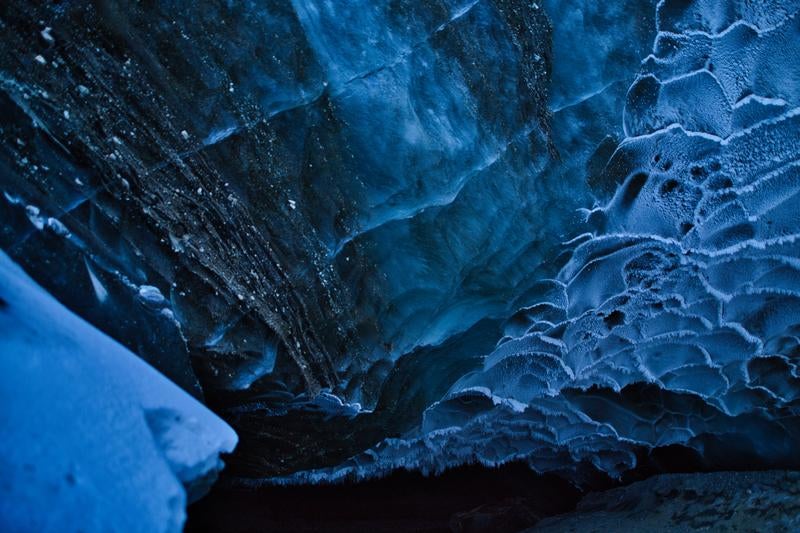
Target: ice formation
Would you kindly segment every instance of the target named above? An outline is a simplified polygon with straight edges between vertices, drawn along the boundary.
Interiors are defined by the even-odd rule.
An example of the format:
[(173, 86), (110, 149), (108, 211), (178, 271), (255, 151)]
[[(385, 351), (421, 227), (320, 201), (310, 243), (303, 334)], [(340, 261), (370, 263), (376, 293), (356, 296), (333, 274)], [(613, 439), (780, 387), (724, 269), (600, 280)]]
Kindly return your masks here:
[(35, 6), (11, 0), (0, 24), (0, 108), (7, 117), (0, 132), (0, 246), (68, 307), (218, 410), (242, 437), (231, 470), (242, 479), (296, 481), (375, 475), (400, 467), (434, 471), (473, 460), (492, 464), (523, 458), (536, 469), (579, 479), (591, 469), (617, 476), (634, 467), (641, 452), (675, 443), (712, 460), (722, 447), (758, 465), (795, 463), (796, 311), (798, 140), (798, 3), (793, 1), (643, 0), (451, 0), (238, 2), (80, 3)]
[(14, 264), (5, 253), (0, 252), (0, 461), (0, 528), (4, 531), (182, 531), (187, 497), (202, 495), (222, 466), (219, 453), (232, 452), (238, 438), (227, 424), (132, 353), (64, 308)]

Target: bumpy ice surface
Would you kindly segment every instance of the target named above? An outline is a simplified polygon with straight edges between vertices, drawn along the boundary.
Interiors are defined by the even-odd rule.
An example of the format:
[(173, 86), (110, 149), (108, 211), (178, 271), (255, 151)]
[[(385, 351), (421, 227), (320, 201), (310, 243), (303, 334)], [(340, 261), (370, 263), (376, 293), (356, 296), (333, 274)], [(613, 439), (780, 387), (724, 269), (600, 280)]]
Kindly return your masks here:
[(797, 64), (800, 53), (800, 23), (795, 2), (774, 2), (756, 7), (725, 2), (664, 2), (657, 5), (658, 36), (627, 96), (623, 119), (625, 136), (596, 179), (614, 193), (606, 203), (586, 212), (588, 232), (574, 240), (570, 259), (554, 279), (540, 282), (538, 294), (506, 323), (504, 336), (479, 369), (460, 378), (442, 400), (428, 407), (418, 431), (402, 439), (390, 439), (339, 467), (300, 476), (306, 479), (361, 475), (403, 466), (433, 470), (475, 459), (489, 465), (522, 458), (538, 471), (557, 471), (579, 481), (589, 468), (618, 476), (635, 466), (639, 451), (675, 444), (693, 448), (713, 462), (722, 456), (747, 458), (748, 464), (797, 464), (796, 444), (800, 438), (798, 355), (800, 296), (800, 93)]

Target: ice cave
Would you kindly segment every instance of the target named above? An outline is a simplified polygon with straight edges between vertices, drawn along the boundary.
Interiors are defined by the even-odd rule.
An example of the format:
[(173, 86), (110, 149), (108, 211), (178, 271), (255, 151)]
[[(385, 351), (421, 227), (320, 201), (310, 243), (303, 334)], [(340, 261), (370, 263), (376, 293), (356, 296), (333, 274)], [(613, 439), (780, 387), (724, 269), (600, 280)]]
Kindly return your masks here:
[(0, 20), (0, 532), (543, 532), (800, 531), (800, 0), (160, 0), (3, 0)]

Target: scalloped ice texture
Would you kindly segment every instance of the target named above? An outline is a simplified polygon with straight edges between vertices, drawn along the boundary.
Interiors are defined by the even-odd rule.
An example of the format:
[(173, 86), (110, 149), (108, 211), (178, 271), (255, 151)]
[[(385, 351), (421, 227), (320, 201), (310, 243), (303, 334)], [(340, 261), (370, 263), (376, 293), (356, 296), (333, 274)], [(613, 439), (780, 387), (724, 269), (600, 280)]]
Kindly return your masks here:
[(6, 254), (0, 251), (0, 405), (0, 531), (182, 531), (187, 500), (202, 495), (223, 466), (219, 454), (233, 451), (238, 437), (227, 424), (131, 352), (66, 309), (27, 276)]
[(577, 240), (572, 255), (555, 280), (542, 283), (538, 296), (507, 322), (506, 334), (478, 371), (463, 376), (442, 400), (429, 407), (418, 430), (402, 438), (389, 439), (338, 467), (302, 473), (291, 479), (315, 480), (367, 476), (401, 467), (435, 471), (472, 460), (491, 465), (522, 458), (538, 471), (560, 472), (578, 482), (592, 468), (617, 477), (635, 466), (638, 451), (674, 444), (694, 448), (713, 463), (714, 441), (733, 457), (746, 458), (748, 465), (800, 465), (795, 446), (800, 440), (798, 359), (800, 355), (800, 107), (800, 2), (681, 1), (661, 1), (657, 7), (658, 33), (651, 55), (643, 60), (641, 73), (630, 89), (624, 114), (626, 137), (605, 165), (600, 182), (617, 183), (615, 194), (602, 206), (586, 212), (590, 233)]

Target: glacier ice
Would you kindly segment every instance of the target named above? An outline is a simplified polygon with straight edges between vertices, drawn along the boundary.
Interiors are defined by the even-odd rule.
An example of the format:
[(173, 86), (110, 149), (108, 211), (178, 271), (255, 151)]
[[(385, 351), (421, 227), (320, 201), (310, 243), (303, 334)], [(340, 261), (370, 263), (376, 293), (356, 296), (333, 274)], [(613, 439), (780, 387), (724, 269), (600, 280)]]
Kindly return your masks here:
[(579, 480), (591, 468), (617, 476), (634, 467), (642, 451), (673, 444), (690, 447), (713, 461), (722, 443), (737, 442), (737, 453), (758, 465), (791, 462), (797, 373), (795, 358), (797, 123), (798, 2), (791, 0), (752, 3), (715, 0), (550, 0), (320, 1), (106, 3), (32, 6), (11, 0), (0, 25), (0, 107), (5, 115), (0, 152), (0, 246), (61, 302), (223, 414), (242, 438), (231, 468), (239, 478), (290, 482), (376, 475), (401, 466), (433, 471), (473, 460), (493, 464), (517, 459)]
[(219, 453), (232, 452), (238, 437), (227, 424), (132, 353), (64, 308), (24, 273), (5, 253), (0, 252), (0, 471), (0, 529), (7, 531), (182, 531), (187, 500), (203, 494), (222, 466)]

